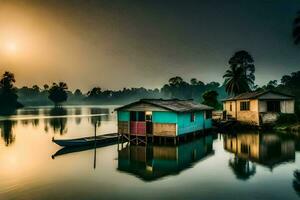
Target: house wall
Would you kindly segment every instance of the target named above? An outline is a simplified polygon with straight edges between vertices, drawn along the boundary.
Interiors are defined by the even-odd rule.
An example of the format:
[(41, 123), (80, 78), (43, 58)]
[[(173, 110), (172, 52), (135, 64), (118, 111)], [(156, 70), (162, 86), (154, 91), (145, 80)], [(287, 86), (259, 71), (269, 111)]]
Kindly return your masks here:
[(293, 100), (283, 100), (285, 101), (281, 101), (280, 105), (282, 114), (283, 113), (287, 113), (290, 114), (294, 113), (295, 107), (294, 109), (295, 105), (295, 101)]
[[(259, 105), (258, 104), (258, 100), (256, 99), (252, 99), (254, 100), (237, 100), (237, 111), (238, 109), (237, 116), (237, 120), (243, 122), (255, 125), (259, 125), (259, 114), (258, 109)], [(240, 107), (240, 103), (244, 101), (250, 101), (250, 110), (245, 111), (241, 111)]]
[(128, 134), (129, 132), (129, 121), (118, 121), (118, 133), (123, 134)]
[[(280, 107), (281, 113), (294, 113), (294, 100), (280, 100)], [(259, 112), (267, 112), (267, 100), (259, 100)]]
[(178, 134), (176, 135), (180, 135), (184, 134), (201, 130), (206, 129), (208, 129), (212, 127), (212, 119), (206, 119), (205, 115), (205, 111), (200, 111), (202, 112), (196, 112), (195, 115), (195, 121), (193, 122), (192, 123), (190, 119), (191, 117), (191, 113), (179, 113), (178, 116)]
[(176, 123), (153, 123), (153, 134), (154, 136), (171, 137), (176, 137), (177, 130), (177, 126)]
[[(193, 122), (190, 121), (191, 113), (177, 113), (169, 111), (153, 111), (152, 114), (153, 131), (153, 135), (156, 136), (175, 137), (184, 134), (210, 128), (212, 127), (212, 119), (206, 119), (205, 111), (197, 112), (195, 114), (195, 121)], [(145, 129), (143, 122), (138, 122), (140, 124), (136, 124), (137, 122), (130, 122), (130, 111), (118, 111), (118, 129), (119, 133), (128, 133), (131, 129), (133, 134), (145, 135), (144, 131), (139, 131)], [(129, 125), (131, 128), (130, 130)]]
[(168, 111), (163, 112), (157, 111), (153, 112), (152, 113), (152, 122), (155, 123), (177, 123), (177, 113)]
[(129, 121), (130, 119), (130, 112), (126, 111), (118, 111), (117, 113), (118, 121)]
[(119, 111), (117, 112), (118, 124), (118, 133), (128, 134), (129, 132), (129, 127), (130, 113), (127, 111)]
[(152, 112), (153, 133), (154, 136), (160, 136), (171, 137), (175, 137), (177, 132), (177, 113), (168, 111), (154, 111), (156, 112)]
[[(223, 102), (223, 107), (227, 114), (231, 115), (232, 117), (241, 122), (249, 123), (250, 124), (259, 125), (259, 118), (258, 107), (259, 107), (257, 99), (249, 100), (243, 100), (231, 101), (227, 101)], [(250, 101), (250, 110), (245, 111), (241, 111), (240, 108), (240, 103), (244, 101)], [(230, 112), (230, 102), (232, 106), (232, 110)], [(237, 109), (237, 113), (236, 111)]]
[[(227, 102), (223, 102), (223, 110), (224, 110), (226, 111), (228, 115), (230, 115), (235, 118), (236, 116), (236, 102), (234, 101), (225, 101)], [(232, 109), (230, 112), (230, 103), (232, 105)]]

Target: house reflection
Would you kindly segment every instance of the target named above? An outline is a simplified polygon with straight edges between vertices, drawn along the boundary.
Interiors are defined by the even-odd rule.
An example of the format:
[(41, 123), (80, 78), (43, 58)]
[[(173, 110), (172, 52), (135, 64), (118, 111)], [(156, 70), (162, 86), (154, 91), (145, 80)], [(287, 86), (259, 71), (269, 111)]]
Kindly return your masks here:
[(132, 174), (140, 178), (145, 181), (153, 181), (166, 176), (179, 174), (180, 172), (193, 166), (197, 162), (205, 158), (214, 153), (213, 148), (213, 136), (208, 136), (199, 138), (191, 142), (182, 144), (177, 146), (163, 146), (149, 145), (143, 146), (129, 145), (122, 149), (118, 151), (118, 171), (124, 172)]
[(293, 139), (279, 134), (259, 133), (240, 133), (242, 134), (228, 135), (224, 135), (224, 149), (230, 152), (235, 154), (236, 158), (234, 159), (244, 160), (247, 166), (249, 161), (260, 164), (267, 167), (271, 170), (278, 165), (287, 162), (295, 162), (295, 143)]

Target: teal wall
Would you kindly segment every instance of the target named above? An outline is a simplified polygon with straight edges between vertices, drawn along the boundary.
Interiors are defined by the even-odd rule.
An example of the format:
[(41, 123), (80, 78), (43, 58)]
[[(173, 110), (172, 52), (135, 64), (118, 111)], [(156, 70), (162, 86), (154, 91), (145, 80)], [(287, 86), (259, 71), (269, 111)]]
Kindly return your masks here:
[(156, 111), (152, 112), (152, 122), (155, 123), (177, 123), (177, 113), (173, 112)]
[(118, 121), (129, 121), (130, 119), (130, 112), (128, 111), (118, 111)]
[[(203, 116), (203, 112), (205, 112), (206, 111), (196, 112), (195, 115), (195, 121), (193, 122), (190, 121), (190, 113), (174, 113), (176, 112), (153, 111), (152, 116), (152, 122), (155, 123), (177, 123), (178, 129), (178, 135), (180, 135), (201, 130), (205, 127), (205, 129), (213, 127), (212, 126), (212, 120), (210, 119), (204, 119)], [(128, 111), (118, 111), (118, 121), (129, 121), (130, 119), (130, 112)]]
[(205, 128), (207, 129), (208, 128), (212, 128), (212, 119), (206, 119), (205, 122)]
[(178, 135), (197, 131), (209, 128), (213, 127), (212, 126), (211, 119), (204, 119), (204, 115), (203, 115), (205, 111), (195, 112), (195, 121), (193, 122), (190, 121), (190, 113), (179, 113), (178, 116)]

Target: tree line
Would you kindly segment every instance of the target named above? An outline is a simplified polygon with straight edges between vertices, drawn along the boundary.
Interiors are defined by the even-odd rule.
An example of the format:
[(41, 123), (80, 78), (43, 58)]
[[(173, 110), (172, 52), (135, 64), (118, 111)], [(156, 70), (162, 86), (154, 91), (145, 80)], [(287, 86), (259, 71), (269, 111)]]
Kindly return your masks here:
[(134, 101), (143, 98), (167, 98), (190, 99), (194, 99), (195, 101), (202, 102), (207, 95), (203, 97), (200, 95), (208, 91), (215, 91), (219, 99), (226, 97), (224, 86), (216, 82), (211, 82), (206, 84), (193, 77), (189, 82), (185, 81), (180, 77), (178, 76), (170, 78), (167, 83), (160, 88), (151, 89), (147, 89), (143, 87), (137, 88), (124, 88), (120, 90), (104, 90), (99, 87), (95, 87), (91, 89), (86, 93), (83, 93), (79, 88), (72, 92), (68, 89), (68, 85), (64, 82), (54, 83), (50, 86), (46, 84), (41, 87), (37, 85), (30, 87), (25, 86), (18, 88), (14, 86), (15, 80), (14, 74), (10, 72), (5, 72), (1, 78), (10, 84), (9, 88), (10, 94), (13, 94), (14, 100), (8, 99), (3, 96), (7, 92), (2, 92), (0, 84), (0, 95), (1, 99), (7, 99), (7, 104), (10, 104), (15, 107), (11, 102), (18, 102), (18, 104), (29, 105), (47, 105), (54, 104), (55, 106), (59, 106), (63, 103), (72, 104), (122, 104)]

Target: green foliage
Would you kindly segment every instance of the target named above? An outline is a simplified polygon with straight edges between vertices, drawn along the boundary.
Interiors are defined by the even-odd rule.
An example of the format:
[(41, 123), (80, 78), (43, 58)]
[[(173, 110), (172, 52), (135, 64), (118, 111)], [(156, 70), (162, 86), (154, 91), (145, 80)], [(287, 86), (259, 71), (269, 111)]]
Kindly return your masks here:
[(89, 98), (96, 98), (101, 95), (102, 92), (100, 87), (94, 87), (93, 89), (92, 87), (92, 91), (91, 89), (87, 94)]
[(14, 74), (9, 72), (5, 72), (2, 76), (1, 80), (0, 81), (0, 103), (1, 111), (5, 111), (4, 112), (13, 110), (17, 108), (22, 107), (22, 105), (17, 101), (18, 97), (16, 93), (16, 88), (14, 87), (15, 79)]
[(237, 51), (229, 60), (230, 69), (226, 71), (223, 77), (224, 79), (225, 77), (225, 81), (224, 83), (226, 92), (231, 95), (236, 95), (244, 92), (251, 91), (251, 89), (254, 89), (254, 85), (255, 77), (254, 73), (255, 71), (254, 61), (251, 55), (246, 51)]
[(49, 94), (48, 98), (55, 103), (56, 106), (60, 104), (61, 103), (66, 101), (68, 97), (67, 92), (67, 88), (68, 90), (67, 84), (63, 82), (59, 82), (58, 84), (54, 82), (49, 90)]
[(235, 66), (237, 65), (232, 65), (231, 67), (230, 65), (230, 70), (227, 70), (223, 77), (224, 79), (225, 77), (225, 81), (224, 83), (226, 92), (231, 95), (237, 95), (241, 93), (246, 92), (250, 90), (248, 83), (244, 75), (243, 69), (240, 67)]
[(209, 106), (214, 107), (216, 109), (220, 109), (221, 107), (221, 106), (217, 99), (218, 95), (219, 94), (215, 91), (205, 91), (207, 92), (203, 93), (202, 98), (205, 100), (202, 103)]
[(286, 124), (293, 124), (297, 122), (298, 122), (298, 118), (296, 114), (282, 114), (284, 113), (280, 114), (280, 115), (277, 121), (276, 122), (277, 125)]
[(293, 26), (293, 33), (294, 43), (298, 45), (300, 42), (300, 10), (299, 12), (298, 10), (297, 15), (294, 21)]
[(216, 82), (211, 82), (205, 85), (202, 81), (198, 81), (195, 77), (190, 80), (190, 85), (189, 83), (184, 81), (181, 77), (174, 77), (170, 79), (169, 80), (169, 84), (166, 84), (162, 87), (161, 92), (161, 96), (165, 98), (169, 98), (188, 99), (193, 99), (196, 101), (200, 102), (204, 99), (202, 99), (202, 95), (205, 91), (214, 90), (218, 92), (220, 94), (221, 98), (225, 98), (226, 95), (223, 86), (220, 86), (220, 84)]

